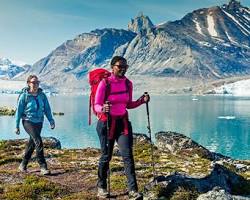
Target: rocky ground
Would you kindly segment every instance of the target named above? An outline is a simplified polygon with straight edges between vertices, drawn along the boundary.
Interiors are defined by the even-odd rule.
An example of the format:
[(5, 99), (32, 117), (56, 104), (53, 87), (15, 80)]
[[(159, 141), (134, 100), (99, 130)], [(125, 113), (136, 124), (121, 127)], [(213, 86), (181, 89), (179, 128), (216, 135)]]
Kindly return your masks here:
[[(144, 195), (144, 199), (163, 199), (182, 200), (197, 199), (201, 200), (210, 199), (250, 199), (250, 161), (242, 161), (229, 158), (222, 155), (213, 153), (186, 137), (180, 134), (169, 132), (160, 132), (156, 134), (156, 146), (153, 147), (155, 167), (155, 180), (153, 176), (150, 142), (145, 135), (135, 134), (134, 141), (134, 152), (139, 189)], [(26, 141), (24, 140), (12, 140), (0, 142), (0, 199), (14, 200), (25, 199), (44, 199), (78, 200), (97, 199), (96, 194), (97, 166), (100, 153), (98, 149), (91, 148), (85, 149), (61, 149), (60, 142), (53, 139), (46, 138), (45, 140), (45, 149), (47, 161), (52, 173), (50, 176), (40, 176), (38, 165), (34, 157), (28, 168), (28, 173), (20, 173), (17, 169), (20, 162)], [(117, 148), (115, 148), (113, 158), (111, 164), (111, 191), (114, 199), (128, 199), (127, 195), (126, 180), (123, 171), (123, 164)]]

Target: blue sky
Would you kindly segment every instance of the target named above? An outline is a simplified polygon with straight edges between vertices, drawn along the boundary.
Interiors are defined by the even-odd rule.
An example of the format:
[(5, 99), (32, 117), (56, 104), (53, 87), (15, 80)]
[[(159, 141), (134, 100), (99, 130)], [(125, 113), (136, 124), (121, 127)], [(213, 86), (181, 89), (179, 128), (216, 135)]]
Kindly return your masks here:
[[(85, 32), (89, 32), (97, 28), (120, 28), (127, 29), (127, 25), (131, 18), (137, 16), (139, 12), (142, 12), (150, 18), (154, 24), (180, 19), (187, 13), (199, 8), (209, 7), (217, 5), (221, 5), (228, 2), (228, 0), (0, 0), (0, 57), (6, 57), (11, 59), (23, 61), (31, 64), (48, 55), (55, 48), (67, 40), (72, 39), (77, 35)], [(250, 8), (250, 0), (241, 0), (241, 4)]]

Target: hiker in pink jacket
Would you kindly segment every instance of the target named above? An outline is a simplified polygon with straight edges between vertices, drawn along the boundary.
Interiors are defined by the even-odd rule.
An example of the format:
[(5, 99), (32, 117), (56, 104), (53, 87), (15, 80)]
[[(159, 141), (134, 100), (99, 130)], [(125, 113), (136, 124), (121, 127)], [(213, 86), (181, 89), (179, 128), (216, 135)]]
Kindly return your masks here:
[[(129, 198), (136, 199), (142, 198), (142, 194), (138, 193), (138, 188), (136, 180), (134, 161), (132, 151), (133, 142), (132, 127), (128, 117), (127, 109), (133, 109), (149, 101), (149, 95), (144, 95), (137, 100), (133, 101), (133, 83), (124, 76), (128, 67), (126, 59), (120, 56), (115, 56), (111, 61), (112, 75), (106, 79), (101, 81), (97, 88), (94, 107), (99, 119), (96, 128), (100, 140), (101, 148), (101, 155), (98, 168), (98, 197), (108, 197), (107, 184), (107, 173), (109, 169), (109, 162), (110, 162), (115, 141), (117, 142), (123, 159), (125, 171), (128, 180)], [(107, 121), (109, 122), (107, 126)]]

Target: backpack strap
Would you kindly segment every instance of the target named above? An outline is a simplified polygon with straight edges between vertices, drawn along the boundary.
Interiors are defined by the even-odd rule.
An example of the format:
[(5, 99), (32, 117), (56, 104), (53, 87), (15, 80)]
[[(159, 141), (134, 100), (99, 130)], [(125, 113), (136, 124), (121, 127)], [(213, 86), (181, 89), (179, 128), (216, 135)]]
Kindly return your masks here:
[(129, 93), (130, 86), (130, 82), (126, 77), (125, 84), (126, 86), (126, 90), (122, 91), (114, 92), (110, 92), (112, 90), (108, 89), (110, 90), (109, 93), (110, 96), (111, 94), (114, 95), (118, 94)]
[(105, 78), (104, 80), (106, 85), (105, 95), (104, 102), (108, 99), (108, 97), (111, 93), (111, 85), (108, 79), (109, 78)]
[(18, 103), (21, 96), (23, 93), (25, 100), (24, 98), (25, 102), (24, 100), (24, 106), (25, 108), (28, 102), (28, 96), (25, 92), (21, 92), (18, 97), (17, 99), (17, 103)]
[(131, 88), (129, 87), (131, 87), (131, 83), (130, 83), (129, 79), (126, 78), (125, 85), (126, 83), (127, 92), (128, 90), (129, 100), (130, 98), (130, 92), (129, 92)]
[(45, 106), (45, 100), (46, 96), (44, 92), (41, 92), (42, 99)]

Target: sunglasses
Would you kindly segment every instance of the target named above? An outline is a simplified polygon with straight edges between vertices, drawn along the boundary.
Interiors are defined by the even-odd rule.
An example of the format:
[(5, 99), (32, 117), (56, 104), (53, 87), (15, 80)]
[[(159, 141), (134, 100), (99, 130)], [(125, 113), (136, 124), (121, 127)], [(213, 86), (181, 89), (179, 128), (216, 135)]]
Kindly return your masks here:
[(39, 85), (40, 83), (40, 81), (32, 81), (28, 82), (31, 83), (35, 85)]
[(113, 65), (121, 69), (122, 68), (128, 68), (130, 66), (128, 65)]

